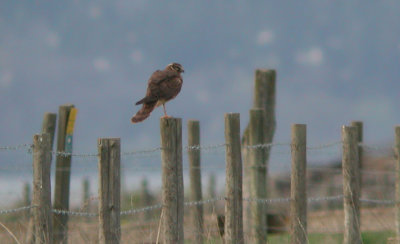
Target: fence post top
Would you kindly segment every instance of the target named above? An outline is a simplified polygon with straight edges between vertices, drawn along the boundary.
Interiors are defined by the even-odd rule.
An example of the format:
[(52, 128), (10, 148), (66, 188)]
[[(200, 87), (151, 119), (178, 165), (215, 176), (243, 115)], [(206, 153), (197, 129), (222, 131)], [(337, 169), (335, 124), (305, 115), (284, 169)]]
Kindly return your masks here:
[(308, 126), (305, 124), (295, 124), (297, 123), (293, 124), (290, 126), (293, 128), (305, 128)]
[(199, 120), (191, 119), (190, 119), (186, 122), (189, 124), (199, 124)]
[(266, 73), (264, 74), (269, 74), (275, 76), (276, 74), (276, 70), (274, 69), (268, 69), (258, 68), (260, 69), (256, 69), (255, 72), (256, 76), (258, 74)]
[(253, 108), (249, 110), (251, 114), (252, 113), (254, 112), (255, 113), (262, 113), (266, 110), (264, 108), (260, 108), (256, 107), (258, 108)]
[(48, 133), (42, 133), (38, 134), (35, 134), (34, 137), (34, 141), (38, 141), (40, 143), (46, 142), (47, 144), (47, 141), (50, 141), (50, 134)]
[(347, 125), (343, 125), (342, 127), (342, 131), (357, 131), (357, 127), (355, 126), (349, 125), (351, 126)]
[(160, 120), (161, 123), (172, 123), (183, 120), (181, 118), (169, 117), (161, 117)]
[(240, 117), (240, 113), (234, 113), (230, 112), (232, 113), (225, 113), (225, 118), (231, 118)]

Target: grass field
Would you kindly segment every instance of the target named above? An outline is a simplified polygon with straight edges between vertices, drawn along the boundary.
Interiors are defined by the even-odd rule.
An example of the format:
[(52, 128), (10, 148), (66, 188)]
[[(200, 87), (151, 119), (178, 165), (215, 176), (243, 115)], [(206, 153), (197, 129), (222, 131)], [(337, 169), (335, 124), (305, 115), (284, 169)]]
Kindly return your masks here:
[[(343, 242), (343, 234), (341, 233), (334, 234), (326, 233), (321, 234), (319, 233), (312, 233), (308, 235), (309, 240), (309, 244), (318, 244), (322, 243), (327, 244), (331, 243), (334, 244)], [(369, 244), (386, 243), (388, 238), (395, 236), (395, 233), (390, 231), (374, 232), (362, 232), (362, 239), (364, 244)], [(288, 233), (283, 235), (270, 235), (268, 239), (270, 244), (289, 243), (290, 239)]]

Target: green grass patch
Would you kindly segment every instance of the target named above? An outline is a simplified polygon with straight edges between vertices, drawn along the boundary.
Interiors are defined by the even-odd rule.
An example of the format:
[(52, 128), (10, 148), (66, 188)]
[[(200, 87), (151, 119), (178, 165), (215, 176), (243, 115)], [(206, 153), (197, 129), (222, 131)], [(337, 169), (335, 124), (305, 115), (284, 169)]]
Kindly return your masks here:
[[(333, 233), (312, 233), (308, 235), (309, 243), (312, 244), (317, 244), (321, 243), (328, 244), (333, 243), (331, 244), (342, 243), (343, 241), (343, 234), (341, 233), (331, 234)], [(371, 232), (362, 232), (362, 239), (364, 244), (386, 243), (387, 239), (391, 237), (395, 236), (395, 233), (391, 231)], [(290, 238), (289, 234), (279, 234), (275, 235), (269, 234), (268, 239), (270, 244), (288, 243), (290, 242)]]

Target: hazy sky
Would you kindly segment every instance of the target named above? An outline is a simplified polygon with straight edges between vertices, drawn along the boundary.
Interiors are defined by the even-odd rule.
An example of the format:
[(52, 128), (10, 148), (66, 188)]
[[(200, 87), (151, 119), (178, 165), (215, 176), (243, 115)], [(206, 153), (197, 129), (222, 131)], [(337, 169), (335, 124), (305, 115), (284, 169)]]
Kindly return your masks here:
[(186, 134), (186, 119), (199, 119), (201, 123), (201, 134), (204, 144), (223, 142), (223, 115), (227, 112), (241, 112), (242, 129), (248, 121), (248, 110), (251, 106), (254, 69), (259, 68), (273, 68), (277, 70), (277, 125), (276, 142), (290, 141), (290, 123), (304, 123), (308, 125), (308, 142), (312, 145), (340, 140), (340, 127), (352, 120), (363, 120), (365, 125), (365, 141), (372, 143), (392, 142), (393, 138), (393, 127), (400, 122), (399, 106), (400, 46), (400, 1), (344, 1), (250, 1), (217, 2), (197, 1), (76, 1), (0, 1), (0, 145), (11, 145), (31, 142), (33, 134), (39, 132), (44, 112), (56, 112), (60, 104), (73, 103), (78, 109), (73, 149), (77, 152), (95, 152), (97, 137), (121, 137), (123, 150), (134, 150), (159, 146), (159, 119), (163, 109), (157, 109), (143, 124), (131, 125), (130, 118), (139, 108), (133, 104), (144, 96), (148, 78), (154, 70), (164, 68), (169, 62), (179, 62), (185, 67), (184, 83), (180, 96), (166, 105), (169, 115), (184, 118), (184, 134)]

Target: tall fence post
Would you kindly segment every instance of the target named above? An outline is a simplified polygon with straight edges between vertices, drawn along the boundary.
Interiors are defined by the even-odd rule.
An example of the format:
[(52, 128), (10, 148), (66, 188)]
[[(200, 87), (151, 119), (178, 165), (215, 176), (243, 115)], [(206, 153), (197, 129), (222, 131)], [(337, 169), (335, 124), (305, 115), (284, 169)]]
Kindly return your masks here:
[(50, 135), (46, 133), (43, 133), (39, 135), (34, 135), (33, 142), (33, 192), (32, 205), (36, 207), (33, 208), (33, 215), (35, 230), (35, 243), (53, 243), (52, 241), (53, 235), (51, 214), (52, 210), (51, 205), (51, 189), (50, 174), (51, 158)]
[[(272, 69), (257, 69), (255, 72), (254, 88), (253, 93), (253, 109), (257, 109), (261, 108), (265, 110), (264, 121), (264, 144), (272, 143), (276, 126), (275, 110), (276, 98), (276, 71)], [(244, 169), (243, 182), (243, 197), (246, 198), (250, 197), (250, 183), (251, 179), (249, 170), (250, 168), (248, 164), (250, 164), (249, 151), (246, 146), (249, 144), (249, 124), (244, 131), (242, 141), (242, 152)], [(243, 203), (244, 210), (243, 217), (245, 231), (248, 232), (251, 225), (250, 214), (251, 209), (249, 201)], [(264, 163), (267, 167), (268, 164), (271, 147), (264, 148)]]
[(182, 126), (180, 118), (161, 118), (160, 121), (161, 143), (162, 175), (162, 202), (163, 206), (162, 211), (162, 231), (164, 238), (164, 243), (169, 244), (183, 244), (184, 240), (183, 224), (184, 208), (184, 198), (182, 163)]
[(363, 160), (363, 146), (361, 145), (363, 142), (363, 122), (361, 121), (352, 121), (351, 124), (351, 126), (353, 126), (357, 128), (357, 133), (358, 151), (358, 155), (359, 161), (358, 159), (359, 176), (359, 185), (360, 199), (362, 196), (362, 178)]
[[(53, 208), (60, 210), (69, 210), (70, 177), (71, 159), (71, 155), (65, 155), (57, 154), (56, 159), (55, 185), (54, 192), (54, 201)], [(74, 107), (74, 105), (63, 105), (59, 107), (59, 113), (57, 139), (57, 152), (66, 152), (66, 133), (69, 116), (71, 111)], [(54, 241), (56, 244), (60, 243), (67, 244), (68, 242), (68, 224), (67, 226), (68, 219), (68, 215), (55, 214), (53, 215), (54, 233)]]
[[(188, 153), (190, 172), (190, 201), (198, 202), (202, 200), (202, 194), (201, 173), (200, 148), (195, 148), (200, 146), (200, 126), (199, 121), (193, 120), (189, 120), (187, 124), (188, 126)], [(192, 214), (192, 224), (195, 230), (194, 243), (203, 244), (203, 205), (199, 204), (193, 206), (191, 210)]]
[[(250, 146), (260, 145), (264, 143), (264, 123), (265, 111), (262, 109), (250, 109), (249, 136), (249, 150), (248, 148), (249, 160), (248, 166), (250, 181), (250, 199), (265, 199), (267, 195), (266, 187), (267, 177), (267, 166), (265, 163), (265, 148), (260, 146), (252, 147)], [(251, 243), (266, 243), (267, 241), (266, 205), (258, 201), (250, 201), (251, 214), (250, 223), (250, 235)]]
[(357, 132), (357, 128), (352, 126), (343, 126), (342, 129), (343, 157), (342, 155), (343, 183), (344, 205), (344, 244), (353, 244), (362, 243), (360, 229), (360, 220), (359, 199), (360, 195), (359, 188), (359, 164), (358, 153)]
[(121, 179), (120, 174), (120, 138), (100, 138), (98, 141), (98, 146), (99, 158), (98, 162), (99, 172), (99, 243), (104, 244), (119, 243), (121, 239), (120, 216), (120, 183)]
[(243, 208), (242, 203), (242, 162), (241, 153), (240, 130), (240, 114), (236, 113), (225, 114), (225, 133), (226, 155), (226, 175), (225, 192), (226, 196), (225, 205), (225, 244), (239, 244), (244, 243), (243, 234), (243, 225), (242, 212)]
[(396, 206), (396, 229), (397, 239), (399, 242), (400, 238), (400, 125), (395, 127), (395, 148), (394, 146), (395, 152), (395, 160), (396, 180), (395, 188)]
[(306, 182), (306, 134), (306, 124), (293, 124), (291, 130), (292, 130), (291, 151), (292, 156), (291, 187), (291, 212), (290, 216), (291, 220), (291, 243), (294, 244), (308, 243), (307, 232), (307, 205)]

